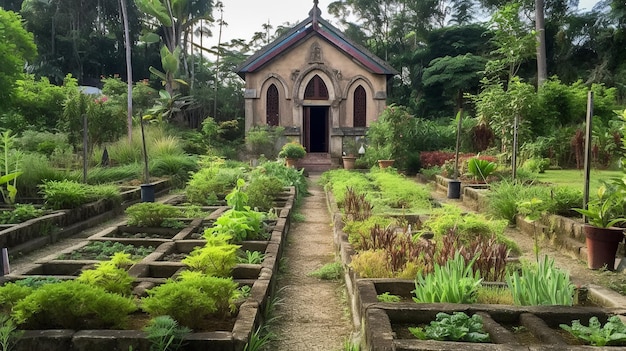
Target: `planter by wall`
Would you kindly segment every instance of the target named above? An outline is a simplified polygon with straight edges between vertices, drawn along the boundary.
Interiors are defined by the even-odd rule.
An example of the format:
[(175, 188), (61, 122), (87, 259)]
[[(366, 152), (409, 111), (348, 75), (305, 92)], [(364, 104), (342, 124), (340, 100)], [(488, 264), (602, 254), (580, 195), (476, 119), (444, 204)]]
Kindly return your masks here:
[(590, 269), (599, 269), (605, 267), (609, 270), (613, 271), (615, 268), (615, 262), (617, 250), (620, 243), (624, 241), (624, 228), (602, 228), (589, 225), (583, 225), (583, 229), (586, 237), (587, 253), (587, 264)]

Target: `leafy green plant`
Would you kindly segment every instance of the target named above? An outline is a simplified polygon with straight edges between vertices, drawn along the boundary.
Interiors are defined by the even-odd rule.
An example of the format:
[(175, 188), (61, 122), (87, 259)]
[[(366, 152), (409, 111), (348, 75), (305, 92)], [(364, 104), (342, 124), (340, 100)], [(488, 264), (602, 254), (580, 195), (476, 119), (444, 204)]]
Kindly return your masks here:
[(436, 315), (436, 319), (424, 328), (416, 327), (410, 327), (409, 330), (416, 338), (423, 340), (435, 340), (442, 341), (446, 340), (453, 341), (482, 342), (489, 342), (489, 334), (484, 331), (482, 319), (481, 315), (475, 314), (470, 317), (463, 312), (454, 312), (452, 315), (441, 312)]
[(208, 275), (220, 277), (228, 277), (237, 262), (237, 255), (236, 253), (240, 246), (228, 243), (231, 237), (225, 234), (221, 235), (212, 237), (207, 239), (205, 246), (196, 248), (186, 257), (181, 262), (186, 265), (192, 270), (202, 272)]
[(1, 314), (0, 317), (0, 349), (3, 351), (8, 351), (12, 350), (16, 343), (21, 338), (24, 333), (24, 330), (17, 330), (17, 327), (13, 320), (7, 315)]
[(616, 191), (612, 188), (608, 189), (606, 184), (598, 188), (596, 199), (588, 203), (587, 209), (579, 208), (574, 208), (575, 211), (585, 216), (589, 224), (596, 227), (605, 228), (611, 227), (621, 223), (626, 222), (626, 218), (616, 216), (623, 214), (624, 201), (622, 193)]
[(294, 141), (284, 144), (279, 153), (278, 156), (282, 158), (299, 159), (303, 158), (306, 154), (306, 150), (300, 143)]
[(594, 316), (589, 319), (589, 326), (582, 325), (579, 320), (573, 320), (571, 326), (564, 324), (560, 324), (561, 328), (569, 332), (576, 337), (594, 346), (619, 345), (623, 345), (626, 341), (626, 325), (622, 322), (618, 316), (613, 316), (609, 317), (607, 322), (603, 327), (596, 316)]
[(0, 170), (0, 191), (5, 203), (14, 203), (17, 192), (16, 181), (17, 177), (21, 175), (23, 172), (19, 170), (19, 162), (18, 164), (19, 157), (16, 156), (16, 152), (12, 149), (16, 139), (15, 135), (13, 135), (11, 130), (6, 130), (0, 134), (1, 139), (0, 144), (0, 150), (2, 153), (0, 160), (2, 167)]
[(265, 254), (259, 251), (253, 251), (247, 250), (242, 254), (244, 255), (239, 257), (239, 262), (243, 263), (252, 264), (261, 264), (265, 258)]
[(11, 224), (20, 223), (30, 219), (35, 218), (43, 214), (44, 211), (42, 209), (38, 208), (31, 204), (15, 204), (13, 210), (9, 210), (0, 212), (0, 224)]
[(183, 272), (176, 281), (168, 278), (167, 282), (147, 291), (149, 297), (141, 298), (141, 308), (152, 316), (169, 315), (183, 325), (192, 329), (199, 327), (204, 319), (211, 316), (224, 317), (235, 311), (234, 302), (239, 296), (236, 283), (230, 278), (211, 277), (199, 272)]
[(32, 293), (36, 288), (29, 286), (20, 284), (16, 282), (17, 283), (8, 283), (0, 286), (0, 310), (4, 313), (11, 313), (12, 309), (18, 302), (26, 297)]
[(211, 160), (201, 159), (202, 168), (196, 172), (192, 174), (187, 184), (185, 191), (188, 201), (195, 204), (206, 205), (214, 205), (218, 204), (218, 200), (223, 198), (227, 192), (231, 190), (236, 184), (237, 180), (243, 176), (243, 169), (239, 168), (229, 168), (225, 166), (225, 161), (220, 159)]
[(248, 204), (251, 208), (255, 208), (260, 211), (269, 211), (274, 205), (274, 200), (284, 189), (282, 182), (277, 177), (260, 174), (252, 177), (251, 178), (245, 190), (248, 196)]
[(497, 163), (488, 160), (477, 158), (479, 157), (474, 157), (469, 159), (467, 164), (468, 170), (476, 180), (480, 180), (487, 183), (487, 179), (497, 168)]
[(129, 314), (134, 312), (137, 308), (133, 300), (119, 295), (110, 293), (101, 288), (89, 285), (76, 281), (65, 281), (61, 282), (43, 285), (21, 300), (14, 306), (12, 316), (18, 324), (35, 329), (45, 328), (72, 329), (104, 329), (114, 327), (123, 327), (127, 321)]
[(179, 350), (183, 345), (184, 337), (190, 333), (191, 329), (183, 326), (179, 326), (177, 321), (167, 315), (154, 317), (143, 330), (147, 334), (146, 338), (151, 342), (150, 351), (174, 351)]
[(397, 295), (390, 294), (389, 292), (385, 292), (382, 294), (377, 295), (377, 300), (380, 302), (385, 302), (390, 303), (399, 302), (401, 301), (401, 297)]
[(63, 180), (61, 181), (47, 181), (40, 185), (40, 191), (44, 199), (47, 206), (54, 209), (66, 209), (75, 208), (87, 203), (102, 199), (107, 199), (119, 203), (121, 200), (120, 190), (115, 186), (111, 185), (88, 185), (69, 180)]
[(570, 281), (569, 274), (554, 266), (554, 260), (545, 255), (543, 260), (539, 261), (537, 265), (523, 265), (521, 269), (521, 274), (515, 271), (506, 278), (507, 285), (511, 291), (515, 304), (524, 306), (529, 305), (562, 305), (571, 306), (573, 302), (575, 287)]
[(465, 259), (457, 252), (453, 259), (447, 261), (444, 266), (436, 264), (432, 273), (428, 274), (418, 273), (415, 282), (416, 289), (413, 291), (416, 296), (412, 299), (417, 303), (438, 303), (442, 302), (453, 303), (472, 303), (476, 301), (476, 297), (477, 291), (482, 281), (478, 272), (474, 273), (472, 267), (476, 259), (476, 257), (466, 264)]
[(88, 244), (72, 252), (59, 255), (58, 259), (87, 259), (106, 260), (111, 258), (116, 253), (121, 252), (130, 254), (132, 259), (139, 259), (144, 257), (153, 252), (155, 248), (151, 246), (135, 246), (131, 244), (125, 244), (120, 242), (106, 241), (93, 241)]
[(325, 265), (308, 274), (311, 276), (316, 277), (323, 280), (337, 280), (342, 279), (343, 275), (343, 268), (341, 262), (332, 262)]
[(244, 240), (251, 240), (263, 238), (266, 233), (263, 228), (263, 221), (266, 217), (264, 213), (251, 210), (247, 204), (248, 198), (246, 193), (242, 190), (245, 183), (243, 179), (239, 179), (236, 186), (226, 197), (227, 202), (232, 208), (224, 212), (214, 223), (212, 227), (206, 229), (204, 233), (205, 238), (221, 234), (225, 234), (231, 236), (235, 242), (240, 242)]
[(76, 280), (76, 281), (102, 288), (109, 292), (118, 294), (124, 296), (129, 296), (132, 291), (132, 286), (134, 279), (129, 275), (127, 270), (134, 262), (127, 253), (118, 252), (113, 255), (109, 261), (104, 261), (97, 263), (94, 269), (83, 270)]
[(155, 202), (141, 202), (128, 207), (125, 212), (128, 217), (128, 224), (132, 225), (150, 227), (157, 227), (162, 226), (163, 221), (169, 218), (182, 217), (182, 211), (176, 207), (172, 205)]

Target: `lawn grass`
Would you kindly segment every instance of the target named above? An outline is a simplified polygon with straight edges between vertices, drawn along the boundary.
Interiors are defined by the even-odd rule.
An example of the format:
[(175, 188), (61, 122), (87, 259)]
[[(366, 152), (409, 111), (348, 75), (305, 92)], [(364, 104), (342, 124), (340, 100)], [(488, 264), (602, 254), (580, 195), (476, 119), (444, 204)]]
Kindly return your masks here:
[[(578, 189), (582, 192), (584, 188), (584, 170), (547, 170), (543, 173), (537, 175), (537, 180), (543, 182), (551, 183)], [(619, 177), (620, 178), (624, 176), (624, 172), (620, 170), (598, 170), (592, 169), (590, 173), (590, 194), (594, 194), (603, 181), (609, 182), (613, 178)]]

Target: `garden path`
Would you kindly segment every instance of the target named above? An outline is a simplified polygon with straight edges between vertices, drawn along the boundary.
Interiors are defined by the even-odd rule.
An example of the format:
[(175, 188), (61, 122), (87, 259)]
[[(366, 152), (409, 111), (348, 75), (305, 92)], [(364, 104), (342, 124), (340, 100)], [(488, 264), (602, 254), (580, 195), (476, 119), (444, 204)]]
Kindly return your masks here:
[(319, 175), (312, 173), (308, 179), (309, 195), (303, 197), (297, 211), (306, 217), (302, 222), (293, 221), (287, 237), (287, 243), (283, 255), (284, 259), (278, 279), (276, 295), (280, 302), (276, 306), (272, 316), (277, 318), (270, 328), (275, 337), (267, 349), (282, 351), (327, 351), (342, 350), (343, 343), (350, 338), (353, 328), (343, 282), (323, 280), (309, 276), (310, 273), (326, 264), (335, 261), (335, 253), (330, 215), (326, 203), (325, 193), (317, 182)]

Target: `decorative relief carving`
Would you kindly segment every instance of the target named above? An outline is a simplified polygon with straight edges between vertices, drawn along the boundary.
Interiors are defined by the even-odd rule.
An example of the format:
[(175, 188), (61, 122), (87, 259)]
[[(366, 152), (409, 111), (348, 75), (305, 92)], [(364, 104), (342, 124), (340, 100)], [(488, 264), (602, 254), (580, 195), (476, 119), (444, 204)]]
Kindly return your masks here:
[(341, 70), (335, 69), (333, 69), (333, 72), (338, 80), (341, 80), (342, 79), (342, 75)]
[(296, 70), (298, 69), (291, 71), (291, 80), (294, 81), (297, 79), (300, 74), (300, 70)]
[(318, 63), (323, 64), (324, 62), (323, 63), (322, 49), (318, 42), (315, 42), (311, 45), (310, 50), (310, 55), (309, 64)]

